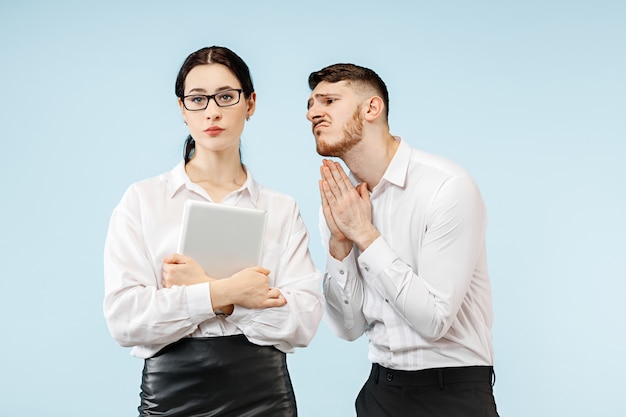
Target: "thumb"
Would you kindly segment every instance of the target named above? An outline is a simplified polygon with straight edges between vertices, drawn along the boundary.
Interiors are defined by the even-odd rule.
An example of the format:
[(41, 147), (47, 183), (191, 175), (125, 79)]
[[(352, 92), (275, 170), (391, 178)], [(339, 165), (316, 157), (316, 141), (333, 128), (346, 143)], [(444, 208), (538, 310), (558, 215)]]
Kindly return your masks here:
[(270, 271), (260, 266), (257, 266), (253, 269), (255, 269), (255, 271), (264, 275), (269, 275)]
[(366, 182), (362, 182), (357, 186), (357, 190), (361, 198), (367, 201), (369, 201), (369, 191)]
[(178, 264), (185, 263), (186, 257), (183, 255), (176, 253), (175, 253), (171, 255), (165, 258), (164, 258), (163, 262), (169, 264)]

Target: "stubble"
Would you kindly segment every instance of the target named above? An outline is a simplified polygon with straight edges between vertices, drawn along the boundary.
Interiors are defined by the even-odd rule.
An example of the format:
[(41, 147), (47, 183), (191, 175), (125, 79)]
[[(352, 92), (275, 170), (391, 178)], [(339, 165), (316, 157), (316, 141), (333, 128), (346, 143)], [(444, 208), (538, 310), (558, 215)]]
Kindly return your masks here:
[(318, 138), (317, 141), (317, 151), (319, 155), (326, 157), (336, 157), (341, 158), (363, 139), (363, 121), (360, 108), (357, 108), (350, 119), (345, 124), (341, 137), (338, 141), (332, 142), (323, 141)]

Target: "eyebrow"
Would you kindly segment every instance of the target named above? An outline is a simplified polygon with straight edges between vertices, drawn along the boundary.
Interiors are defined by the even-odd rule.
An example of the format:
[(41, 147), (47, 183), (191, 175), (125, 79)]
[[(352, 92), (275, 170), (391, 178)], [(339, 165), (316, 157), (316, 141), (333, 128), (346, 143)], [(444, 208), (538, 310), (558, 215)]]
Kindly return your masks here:
[(316, 99), (325, 98), (331, 96), (339, 97), (342, 96), (338, 93), (317, 93), (308, 99), (307, 104), (307, 109), (311, 109), (310, 108), (315, 98)]
[[(189, 90), (188, 94), (195, 93), (207, 93), (207, 90), (203, 88), (199, 87), (198, 88), (194, 88), (190, 90)], [(215, 90), (215, 93), (219, 93), (219, 92), (227, 90), (236, 89), (236, 88), (229, 86), (222, 86), (224, 87), (220, 87)]]

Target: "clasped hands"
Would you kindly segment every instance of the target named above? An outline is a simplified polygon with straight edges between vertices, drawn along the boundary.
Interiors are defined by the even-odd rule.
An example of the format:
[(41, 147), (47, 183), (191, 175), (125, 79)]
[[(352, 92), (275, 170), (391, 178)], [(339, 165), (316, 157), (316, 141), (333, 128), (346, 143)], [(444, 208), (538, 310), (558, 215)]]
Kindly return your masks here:
[(162, 283), (165, 288), (170, 288), (174, 286), (192, 285), (200, 283), (210, 282), (211, 300), (214, 310), (220, 310), (228, 314), (232, 313), (235, 305), (256, 309), (263, 308), (279, 307), (287, 304), (279, 289), (269, 287), (269, 270), (258, 266), (246, 268), (227, 278), (217, 279), (209, 277), (198, 263), (192, 258), (179, 254), (174, 254), (163, 259), (162, 274)]
[(331, 235), (329, 242), (330, 254), (336, 259), (341, 260), (348, 256), (354, 243), (362, 252), (381, 235), (372, 223), (372, 209), (367, 184), (363, 182), (354, 187), (349, 178), (339, 163), (324, 159), (320, 168), (321, 178), (319, 185), (323, 213)]

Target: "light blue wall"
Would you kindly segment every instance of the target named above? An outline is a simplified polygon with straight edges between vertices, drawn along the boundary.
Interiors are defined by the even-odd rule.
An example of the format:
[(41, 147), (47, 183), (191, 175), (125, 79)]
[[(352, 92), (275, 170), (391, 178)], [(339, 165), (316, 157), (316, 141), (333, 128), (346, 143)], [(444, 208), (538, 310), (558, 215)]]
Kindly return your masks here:
[[(452, 158), (467, 168), (477, 179), (489, 209), (488, 248), (495, 309), (496, 397), (502, 417), (616, 415), (621, 411), (626, 346), (624, 333), (626, 276), (626, 5), (620, 1), (331, 1), (100, 1), (0, 1), (0, 271), (0, 417), (135, 416), (142, 363), (112, 341), (102, 316), (102, 250), (109, 215), (129, 183), (166, 171), (179, 161), (185, 130), (173, 93), (175, 74), (188, 52), (214, 44), (228, 46), (240, 54), (251, 67), (258, 94), (258, 110), (244, 132), (244, 158), (259, 181), (296, 197), (311, 235), (311, 249), (319, 269), (324, 267), (317, 226), (319, 162), (305, 115), (308, 74), (328, 64), (347, 61), (374, 68), (388, 84), (391, 97), (391, 128), (414, 146)], [(302, 417), (352, 417), (352, 402), (368, 372), (365, 339), (350, 343), (335, 339), (323, 323), (311, 346), (288, 357)]]

